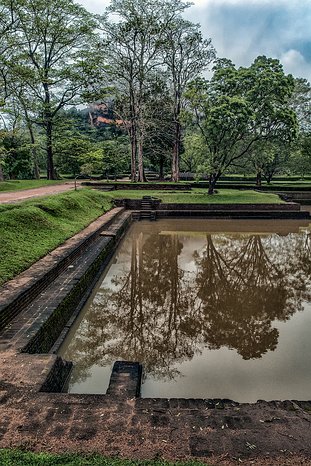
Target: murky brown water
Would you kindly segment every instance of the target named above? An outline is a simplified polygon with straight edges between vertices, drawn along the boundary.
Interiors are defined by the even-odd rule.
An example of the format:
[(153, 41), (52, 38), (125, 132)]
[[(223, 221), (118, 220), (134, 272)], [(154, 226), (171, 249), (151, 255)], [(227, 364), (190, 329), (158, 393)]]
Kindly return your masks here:
[(101, 279), (62, 348), (61, 353), (66, 359), (74, 361), (75, 365), (68, 391), (78, 393), (106, 393), (113, 361), (120, 360), (140, 361), (144, 367), (144, 382), (142, 386), (142, 397), (173, 397), (228, 398), (243, 402), (253, 402), (259, 399), (311, 399), (311, 230), (307, 221), (182, 220), (135, 222), (111, 262), (109, 270)]

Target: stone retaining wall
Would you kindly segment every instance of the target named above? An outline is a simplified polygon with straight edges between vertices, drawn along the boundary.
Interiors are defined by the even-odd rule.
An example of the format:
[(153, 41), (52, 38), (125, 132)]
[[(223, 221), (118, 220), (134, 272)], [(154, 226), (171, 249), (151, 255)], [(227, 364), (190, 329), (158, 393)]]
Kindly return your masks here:
[(287, 211), (300, 211), (300, 205), (295, 203), (266, 204), (191, 204), (165, 203), (161, 203), (156, 207), (158, 211), (167, 210), (179, 212), (190, 211), (251, 211), (255, 212), (270, 211), (274, 212)]
[(82, 254), (85, 250), (99, 235), (102, 230), (110, 225), (113, 221), (124, 209), (118, 208), (109, 212), (90, 224), (87, 228), (75, 235), (36, 263), (0, 288), (0, 331), (16, 316), (26, 307), (63, 271), (78, 257)]
[(52, 367), (41, 388), (41, 392), (56, 393), (60, 393), (67, 382), (71, 372), (74, 363), (67, 361), (63, 360), (61, 357), (57, 357)]
[(144, 184), (138, 183), (121, 183), (123, 182), (112, 183), (86, 182), (82, 182), (81, 185), (92, 187), (98, 189), (104, 189), (104, 190), (109, 188), (115, 190), (164, 190), (183, 191), (188, 190), (186, 191), (191, 191), (191, 184), (181, 183), (177, 184), (163, 183), (155, 183), (149, 182)]
[(92, 283), (96, 277), (104, 261), (110, 254), (114, 250), (115, 240), (106, 238), (106, 245), (87, 271), (83, 275), (78, 282), (73, 281), (69, 286), (69, 290), (65, 290), (66, 296), (56, 308), (49, 312), (48, 308), (46, 314), (46, 319), (44, 323), (40, 322), (32, 329), (34, 334), (31, 339), (21, 351), (32, 354), (37, 353), (46, 353), (50, 351), (68, 321)]
[[(33, 354), (38, 353), (48, 353), (54, 346), (58, 339), (58, 346), (61, 344), (72, 324), (71, 317), (76, 316), (84, 303), (87, 299), (97, 281), (113, 254), (119, 242), (132, 220), (131, 215), (127, 215), (124, 219), (117, 224), (116, 231), (112, 231), (109, 236), (107, 231), (100, 237), (94, 251), (89, 251), (86, 257), (78, 261), (72, 273), (72, 278), (62, 288), (55, 298), (48, 300), (49, 296), (44, 296), (48, 304), (40, 316), (33, 323), (19, 340), (17, 344), (18, 347), (22, 346), (22, 352)], [(49, 293), (53, 293), (53, 288)]]
[[(268, 203), (260, 204), (208, 204), (204, 203), (200, 204), (190, 203), (162, 203), (160, 199), (155, 198), (151, 198), (150, 203), (153, 210), (161, 211), (166, 210), (179, 212), (192, 211), (227, 211), (251, 211), (255, 212), (260, 211), (272, 211), (270, 212), (291, 211), (296, 212), (300, 211), (300, 204), (293, 202), (274, 204), (266, 204)], [(114, 202), (115, 206), (133, 210), (140, 210), (142, 206), (142, 199), (115, 199)]]
[[(205, 219), (209, 218), (230, 219), (269, 219), (273, 220), (290, 219), (310, 219), (310, 214), (306, 211), (266, 211), (226, 210), (219, 211), (215, 210), (189, 210), (185, 211), (169, 210), (156, 210), (154, 219), (166, 218), (170, 217), (177, 218), (184, 218), (193, 217)], [(134, 216), (137, 220), (137, 215)]]

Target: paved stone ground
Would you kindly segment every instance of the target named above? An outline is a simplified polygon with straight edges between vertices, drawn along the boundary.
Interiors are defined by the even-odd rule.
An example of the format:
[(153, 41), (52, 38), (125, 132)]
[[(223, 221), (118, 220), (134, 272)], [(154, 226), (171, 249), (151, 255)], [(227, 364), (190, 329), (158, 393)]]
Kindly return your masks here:
[(41, 451), (66, 452), (70, 451), (89, 452), (98, 452), (111, 457), (115, 456), (139, 459), (163, 458), (177, 460), (195, 458), (212, 465), (252, 464), (261, 465), (311, 465), (311, 403), (279, 402), (259, 402), (255, 404), (239, 404), (228, 401), (173, 399), (126, 399), (105, 395), (82, 395), (42, 393), (39, 389), (55, 359), (56, 355), (30, 355), (7, 352), (0, 365), (0, 447), (20, 447)]
[[(74, 189), (74, 182), (67, 182), (63, 184), (54, 185), (50, 186), (43, 186), (43, 187), (24, 190), (20, 190), (11, 192), (0, 192), (0, 204), (9, 203), (13, 203), (25, 200), (32, 198), (45, 196), (50, 195), (58, 194), (64, 192)], [(81, 181), (77, 182), (78, 189), (80, 187)]]

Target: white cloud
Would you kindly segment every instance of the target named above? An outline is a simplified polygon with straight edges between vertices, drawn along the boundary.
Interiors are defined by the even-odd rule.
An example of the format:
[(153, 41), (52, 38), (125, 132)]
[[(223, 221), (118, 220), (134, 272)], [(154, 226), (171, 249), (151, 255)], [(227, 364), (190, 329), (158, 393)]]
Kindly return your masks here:
[(304, 58), (302, 54), (298, 51), (293, 49), (290, 49), (281, 56), (282, 63), (286, 66), (289, 67), (300, 66), (306, 63)]
[(310, 79), (311, 73), (311, 64), (307, 62), (302, 54), (298, 51), (294, 49), (290, 49), (280, 56), (280, 61), (283, 63), (285, 71), (294, 75), (295, 76), (309, 77)]
[[(201, 24), (203, 35), (211, 38), (219, 56), (229, 58), (238, 66), (248, 66), (259, 54), (280, 59), (284, 65), (285, 70), (297, 76), (305, 77), (311, 80), (311, 0), (193, 0), (194, 5), (185, 11), (185, 17), (191, 21)], [(78, 0), (81, 4), (94, 13), (103, 13), (105, 8), (109, 5), (110, 0)]]
[(78, 0), (79, 5), (80, 4), (89, 11), (96, 14), (102, 14), (107, 6), (111, 3), (110, 2), (109, 0)]

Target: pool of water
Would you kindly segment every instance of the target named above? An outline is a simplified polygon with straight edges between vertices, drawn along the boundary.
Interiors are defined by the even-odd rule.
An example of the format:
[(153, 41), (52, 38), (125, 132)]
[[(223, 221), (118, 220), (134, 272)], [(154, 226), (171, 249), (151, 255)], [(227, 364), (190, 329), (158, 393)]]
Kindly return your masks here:
[(259, 399), (311, 399), (311, 230), (308, 221), (266, 221), (178, 219), (134, 223), (119, 247), (61, 348), (60, 355), (75, 363), (69, 386), (69, 393), (105, 393), (108, 386), (112, 365), (117, 360), (140, 361), (144, 368), (142, 397), (230, 398), (240, 402), (254, 402)]

